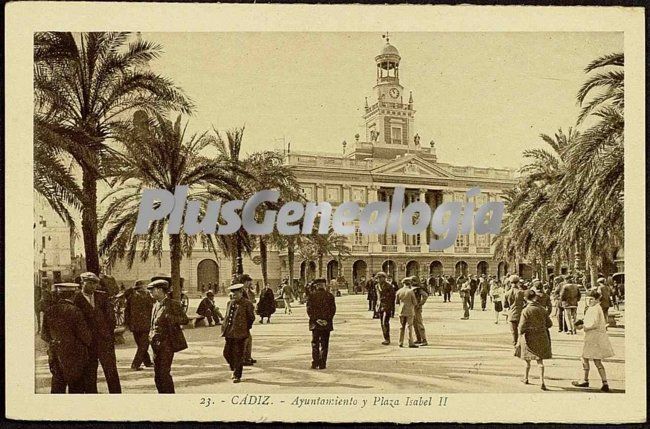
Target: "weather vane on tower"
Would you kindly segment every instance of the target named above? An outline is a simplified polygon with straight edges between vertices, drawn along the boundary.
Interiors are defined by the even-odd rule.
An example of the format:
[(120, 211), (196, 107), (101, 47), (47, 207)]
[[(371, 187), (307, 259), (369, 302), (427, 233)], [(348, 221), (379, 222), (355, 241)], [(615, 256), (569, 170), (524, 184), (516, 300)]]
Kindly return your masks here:
[(386, 39), (386, 43), (389, 43), (389, 34), (387, 31), (383, 36), (382, 34), (382, 38), (385, 39)]

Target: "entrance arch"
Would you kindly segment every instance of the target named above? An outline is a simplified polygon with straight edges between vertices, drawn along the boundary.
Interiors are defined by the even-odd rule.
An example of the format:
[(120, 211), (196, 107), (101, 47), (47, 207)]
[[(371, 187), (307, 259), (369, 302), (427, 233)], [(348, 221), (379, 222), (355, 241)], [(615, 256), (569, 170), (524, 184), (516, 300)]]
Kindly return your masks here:
[(397, 267), (395, 262), (391, 260), (387, 260), (382, 263), (382, 271), (387, 274), (387, 277), (390, 278), (397, 280)]
[(213, 289), (219, 286), (219, 269), (218, 264), (213, 260), (209, 259), (205, 259), (200, 261), (197, 267), (197, 291), (204, 293), (203, 286), (207, 292), (209, 282), (211, 283)]
[(407, 277), (412, 276), (419, 276), (419, 264), (416, 260), (412, 260), (407, 263), (406, 268), (406, 275)]
[(480, 261), (477, 265), (477, 275), (483, 275), (483, 274), (487, 276), (488, 275), (489, 265), (486, 261)]
[(441, 262), (439, 261), (432, 261), (429, 267), (429, 275), (432, 276), (438, 276), (443, 274), (443, 266)]
[(300, 279), (305, 283), (314, 279), (316, 272), (316, 263), (313, 261), (306, 261), (306, 260), (301, 263), (300, 268)]
[(501, 281), (505, 276), (508, 271), (508, 264), (505, 262), (501, 262), (498, 264), (497, 271), (497, 279)]
[(328, 284), (332, 279), (336, 279), (338, 277), (339, 269), (339, 265), (337, 260), (332, 260), (328, 262), (327, 267), (326, 273)]
[(464, 261), (460, 260), (462, 261), (458, 261), (455, 265), (455, 276), (456, 278), (462, 276), (460, 275), (467, 277), (468, 271), (468, 264)]
[[(367, 280), (368, 276), (367, 269), (367, 263), (363, 260), (358, 260), (353, 263), (352, 270), (352, 280), (355, 285), (359, 282), (363, 280)], [(360, 286), (363, 287), (363, 285)]]

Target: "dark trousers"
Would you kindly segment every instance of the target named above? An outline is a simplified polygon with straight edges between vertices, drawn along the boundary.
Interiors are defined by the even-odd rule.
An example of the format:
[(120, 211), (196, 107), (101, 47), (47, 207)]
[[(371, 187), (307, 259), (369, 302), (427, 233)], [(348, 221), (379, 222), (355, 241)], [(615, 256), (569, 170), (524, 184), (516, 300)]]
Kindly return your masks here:
[(252, 335), (249, 334), (244, 343), (244, 361), (248, 361), (252, 360)]
[(376, 297), (372, 297), (368, 300), (369, 306), (368, 311), (373, 311), (375, 308), (377, 303), (377, 299)]
[(390, 323), (391, 313), (388, 311), (380, 311), (379, 313), (378, 311), (381, 326), (384, 339), (387, 341), (390, 341)]
[(483, 294), (480, 295), (481, 301), (481, 309), (484, 310), (486, 309), (487, 301), (487, 294), (483, 295)]
[(443, 298), (444, 302), (450, 301), (451, 299), (451, 291), (444, 290)]
[(143, 363), (147, 366), (151, 366), (152, 362), (148, 351), (149, 345), (149, 334), (148, 330), (143, 332), (133, 332), (134, 339), (137, 345), (137, 350), (131, 365), (132, 368), (139, 368)]
[(464, 318), (469, 318), (470, 301), (470, 297), (469, 294), (464, 297), (463, 298), (463, 302)]
[(153, 348), (154, 360), (154, 380), (158, 393), (164, 394), (168, 393), (170, 394), (175, 393), (175, 390), (173, 380), (171, 373), (171, 369), (174, 353), (170, 345), (163, 343), (162, 342), (160, 348)]
[(52, 375), (51, 384), (51, 394), (58, 394), (73, 393), (84, 393), (84, 382), (82, 374), (76, 380), (68, 382), (64, 378), (62, 369), (59, 363), (54, 359), (50, 358), (49, 361), (50, 371)]
[(236, 378), (242, 378), (245, 344), (246, 338), (227, 338), (226, 336), (223, 355), (229, 365), (231, 370)]
[(518, 330), (518, 326), (519, 322), (518, 320), (516, 321), (510, 321), (510, 327), (513, 339), (513, 345), (517, 345), (519, 335)]
[(84, 387), (85, 393), (98, 393), (97, 388), (97, 375), (98, 367), (100, 363), (102, 367), (108, 387), (109, 393), (121, 393), (121, 387), (116, 362), (116, 358), (114, 344), (110, 343), (99, 343), (91, 354), (87, 365), (84, 370)]
[(564, 316), (564, 308), (559, 305), (557, 307), (557, 312), (558, 330), (561, 332), (567, 332), (568, 330)]
[(470, 291), (469, 302), (469, 307), (472, 311), (474, 307), (475, 296), (475, 292), (477, 291)]
[(311, 343), (312, 349), (312, 367), (317, 367), (321, 369), (327, 368), (326, 367), (328, 353), (330, 333), (331, 331), (314, 329), (312, 332), (312, 339)]

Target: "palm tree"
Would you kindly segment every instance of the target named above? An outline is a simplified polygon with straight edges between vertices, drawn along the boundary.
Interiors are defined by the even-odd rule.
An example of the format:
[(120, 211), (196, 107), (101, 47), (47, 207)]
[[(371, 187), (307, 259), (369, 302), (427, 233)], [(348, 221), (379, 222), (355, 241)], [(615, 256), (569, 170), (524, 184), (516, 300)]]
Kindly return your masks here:
[(118, 32), (99, 32), (74, 34), (67, 32), (42, 32), (34, 35), (35, 134), (49, 135), (50, 140), (56, 140), (75, 161), (81, 170), (81, 186), (83, 197), (81, 201), (82, 228), (87, 270), (99, 273), (100, 268), (97, 244), (98, 225), (97, 220), (97, 181), (111, 175), (111, 168), (117, 157), (116, 152), (108, 145), (114, 135), (114, 128), (125, 116), (137, 109), (144, 109), (151, 112), (175, 109), (188, 114), (193, 108), (191, 101), (168, 79), (147, 70), (148, 63), (159, 56), (162, 51), (161, 45), (139, 40), (126, 44), (130, 33)]
[[(206, 208), (207, 200), (216, 196), (229, 200), (239, 191), (237, 166), (222, 157), (210, 158), (203, 155), (204, 148), (213, 143), (214, 138), (205, 133), (186, 138), (180, 114), (174, 123), (159, 115), (151, 122), (144, 113), (140, 112), (134, 116), (134, 124), (129, 126), (123, 125), (117, 134), (117, 139), (125, 148), (119, 156), (120, 163), (115, 174), (117, 188), (103, 200), (111, 200), (100, 222), (101, 227), (106, 227), (106, 234), (100, 245), (100, 253), (106, 256), (109, 265), (114, 264), (116, 260), (125, 258), (130, 268), (139, 250), (140, 260), (146, 260), (152, 254), (160, 259), (163, 253), (163, 243), (169, 219), (165, 218), (151, 222), (146, 236), (139, 236), (134, 233), (143, 188), (163, 189), (173, 193), (177, 186), (185, 185), (189, 187), (188, 199), (201, 201)], [(179, 234), (169, 234), (170, 257), (173, 298), (178, 299), (180, 295), (180, 264), (183, 256), (190, 256), (198, 237), (204, 248), (214, 250), (215, 244), (210, 234), (187, 235), (182, 228)]]
[[(277, 203), (266, 202), (260, 205), (258, 212), (258, 220), (262, 220), (263, 213), (267, 210), (273, 210), (278, 211), (283, 204), (289, 201), (300, 201), (304, 199), (300, 193), (298, 183), (293, 172), (284, 162), (283, 154), (273, 151), (255, 152), (248, 157), (243, 162), (251, 176), (241, 182), (248, 198), (257, 192), (268, 189), (276, 189), (281, 193)], [(262, 274), (264, 285), (268, 284), (268, 244), (275, 245), (280, 243), (278, 232), (275, 228), (273, 233), (268, 236), (261, 235), (256, 238), (260, 253)]]

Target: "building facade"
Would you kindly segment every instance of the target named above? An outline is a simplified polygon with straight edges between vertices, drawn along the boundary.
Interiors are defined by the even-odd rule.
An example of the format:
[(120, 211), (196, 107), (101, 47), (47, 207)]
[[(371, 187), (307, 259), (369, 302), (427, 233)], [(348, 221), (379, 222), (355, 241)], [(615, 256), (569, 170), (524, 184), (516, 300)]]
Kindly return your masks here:
[[(414, 97), (410, 91), (407, 97), (400, 81), (400, 56), (398, 50), (387, 41), (375, 59), (376, 72), (373, 101), (366, 99), (364, 112), (365, 136), (357, 135), (348, 152), (344, 141), (342, 154), (320, 154), (316, 152), (288, 152), (285, 160), (294, 171), (307, 201), (328, 201), (334, 208), (343, 201), (355, 201), (361, 206), (376, 201), (391, 202), (395, 187), (406, 187), (405, 206), (414, 201), (423, 201), (433, 210), (446, 201), (471, 202), (477, 207), (489, 201), (500, 201), (505, 190), (515, 185), (516, 179), (512, 170), (451, 165), (437, 160), (434, 140), (425, 145), (417, 132)], [(362, 235), (356, 226), (356, 232), (347, 237), (352, 254), (344, 258), (330, 257), (324, 261), (322, 275), (330, 279), (342, 274), (350, 285), (366, 278), (373, 272), (381, 270), (397, 278), (409, 275), (503, 274), (506, 270), (505, 264), (494, 260), (491, 235), (459, 234), (453, 246), (440, 251), (429, 251), (428, 243), (434, 232), (429, 229), (418, 235), (399, 234), (380, 234)], [(181, 268), (186, 290), (193, 296), (210, 283), (226, 286), (231, 278), (231, 262), (227, 256), (197, 248), (190, 258), (183, 259)], [(169, 257), (166, 253), (161, 260), (137, 261), (130, 270), (120, 261), (110, 272), (118, 281), (127, 284), (161, 271), (169, 272)], [(268, 272), (271, 285), (275, 288), (281, 279), (289, 276), (286, 250), (270, 249)], [(309, 279), (319, 275), (316, 261), (301, 261), (296, 251), (294, 278)], [(255, 252), (244, 260), (244, 270), (261, 283), (259, 253)], [(481, 193), (468, 200), (466, 192), (472, 187), (480, 187)]]

